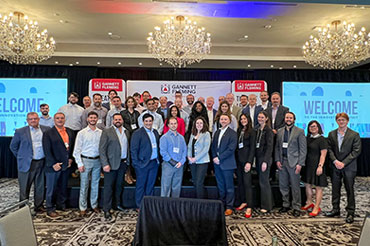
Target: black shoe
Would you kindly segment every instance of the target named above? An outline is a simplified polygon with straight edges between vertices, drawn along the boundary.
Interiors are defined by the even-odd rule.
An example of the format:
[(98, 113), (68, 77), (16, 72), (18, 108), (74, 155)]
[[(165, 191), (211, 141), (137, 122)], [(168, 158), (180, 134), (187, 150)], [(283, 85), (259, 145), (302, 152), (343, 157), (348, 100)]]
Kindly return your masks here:
[(345, 221), (347, 222), (345, 223), (353, 223), (354, 221), (354, 215), (352, 214), (348, 214)]
[(108, 212), (104, 211), (104, 215), (105, 221), (111, 221), (112, 219), (112, 214), (111, 216), (110, 212)]
[(301, 212), (297, 210), (293, 210), (293, 213), (292, 213), (294, 217), (299, 217), (301, 214)]
[(286, 213), (291, 209), (287, 207), (282, 207), (281, 209), (280, 207), (279, 213)]
[(333, 217), (340, 216), (340, 211), (338, 210), (331, 210), (331, 211), (326, 213), (325, 216), (328, 217)]
[(122, 211), (124, 211), (124, 208), (119, 205), (117, 205), (117, 210)]
[(66, 206), (64, 205), (57, 205), (56, 208), (56, 210), (63, 211), (67, 210), (66, 209)]

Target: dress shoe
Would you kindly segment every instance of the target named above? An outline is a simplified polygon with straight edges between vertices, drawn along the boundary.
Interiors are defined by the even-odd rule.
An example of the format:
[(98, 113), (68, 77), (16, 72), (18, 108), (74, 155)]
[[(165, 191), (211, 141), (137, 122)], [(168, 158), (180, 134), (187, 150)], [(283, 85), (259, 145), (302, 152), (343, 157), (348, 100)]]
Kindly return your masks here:
[(238, 207), (236, 209), (237, 211), (241, 211), (247, 207), (247, 203), (243, 203)]
[(263, 214), (265, 214), (269, 212), (268, 210), (264, 209), (260, 209), (260, 212)]
[(295, 209), (294, 209), (292, 214), (294, 217), (298, 217), (301, 216), (301, 212)]
[(110, 212), (108, 212), (104, 211), (104, 215), (105, 221), (111, 221), (112, 219), (112, 214), (111, 216)]
[(118, 205), (117, 206), (117, 210), (122, 211), (124, 211), (124, 208), (122, 206)]
[(312, 212), (309, 213), (310, 218), (311, 217), (315, 217), (321, 212), (321, 208), (320, 207), (316, 213)]
[(352, 214), (348, 214), (345, 221), (347, 222), (345, 223), (353, 223), (354, 221), (354, 215)]
[(34, 209), (35, 213), (42, 213), (46, 212), (46, 209), (42, 206), (41, 206), (36, 209)]
[(250, 218), (252, 215), (252, 210), (251, 209), (247, 209), (244, 215), (246, 219), (247, 218)]
[(287, 207), (282, 207), (281, 209), (280, 207), (279, 213), (286, 213), (291, 209)]
[(328, 217), (333, 217), (340, 216), (340, 211), (336, 210), (332, 210), (332, 211), (326, 213), (325, 216)]
[(83, 217), (87, 216), (87, 214), (86, 210), (81, 210), (80, 212), (80, 216)]
[(66, 210), (66, 206), (64, 205), (57, 205), (56, 208), (56, 210), (65, 211)]
[(302, 208), (301, 206), (301, 210), (305, 210), (306, 211), (312, 208), (314, 208), (314, 204), (312, 202), (311, 204), (303, 206)]
[(225, 214), (225, 216), (228, 216), (233, 214), (233, 210), (231, 209), (226, 209)]
[(52, 212), (48, 212), (47, 215), (49, 217), (55, 219), (53, 218), (58, 218), (59, 216), (59, 214), (57, 212), (53, 211)]
[(100, 213), (100, 209), (97, 207), (95, 208), (93, 208), (93, 212), (98, 213)]

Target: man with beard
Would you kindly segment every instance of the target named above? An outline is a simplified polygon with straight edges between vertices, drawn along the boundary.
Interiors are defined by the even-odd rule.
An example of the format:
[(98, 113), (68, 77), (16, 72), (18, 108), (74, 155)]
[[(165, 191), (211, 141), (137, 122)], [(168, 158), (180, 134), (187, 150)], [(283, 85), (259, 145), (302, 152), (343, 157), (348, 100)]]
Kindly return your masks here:
[[(186, 100), (188, 105), (183, 108), (184, 111), (189, 115), (190, 115), (191, 111), (192, 108), (195, 100), (194, 96), (192, 94), (188, 94), (186, 97)], [(182, 101), (182, 98), (181, 99)]]
[(275, 149), (275, 161), (277, 162), (277, 166), (279, 170), (279, 186), (283, 201), (283, 206), (279, 211), (280, 213), (284, 213), (288, 212), (290, 207), (289, 192), (289, 185), (292, 192), (292, 201), (293, 215), (296, 217), (300, 216), (301, 201), (300, 178), (300, 173), (301, 169), (305, 164), (307, 150), (306, 143), (306, 138), (304, 134), (304, 130), (299, 128), (294, 125), (296, 119), (295, 114), (291, 112), (287, 112), (285, 115), (285, 127), (279, 129), (277, 133)]
[(54, 126), (54, 121), (52, 117), (50, 116), (49, 115), (49, 105), (45, 103), (40, 105), (40, 109), (41, 115), (39, 123), (41, 125), (50, 127), (50, 128)]
[(262, 106), (263, 110), (266, 110), (267, 108), (272, 106), (272, 104), (269, 100), (268, 102), (269, 96), (267, 91), (262, 91), (260, 94), (261, 104), (261, 108)]
[(110, 109), (107, 114), (106, 119), (106, 126), (107, 128), (111, 126), (112, 126), (113, 116), (114, 114), (119, 113), (124, 110), (123, 109), (121, 98), (118, 96), (114, 96), (111, 101), (114, 106), (114, 108)]
[(110, 211), (112, 208), (113, 193), (115, 203), (113, 207), (118, 210), (123, 211), (123, 203), (122, 198), (124, 177), (129, 161), (129, 149), (130, 133), (123, 126), (123, 119), (121, 114), (118, 113), (113, 115), (113, 125), (109, 128), (104, 129), (101, 136), (99, 146), (100, 161), (104, 172), (104, 197), (103, 208), (106, 221), (111, 221), (112, 217)]
[(189, 121), (189, 115), (191, 115), (187, 113), (183, 107), (183, 103), (182, 99), (178, 98), (177, 98), (174, 103), (176, 107), (177, 106), (180, 111), (180, 117), (184, 120), (185, 124), (185, 129), (189, 128), (188, 127)]
[(249, 103), (242, 111), (243, 114), (249, 115), (252, 121), (253, 127), (255, 127), (258, 125), (258, 121), (257, 118), (259, 113), (263, 110), (261, 106), (257, 105), (257, 96), (254, 94), (250, 94), (249, 99)]
[(266, 111), (268, 115), (269, 119), (271, 119), (271, 126), (274, 133), (275, 134), (276, 134), (278, 129), (284, 127), (285, 121), (284, 121), (286, 112), (289, 112), (289, 108), (285, 107), (286, 106), (281, 105), (281, 97), (279, 92), (273, 92), (271, 96), (272, 106), (267, 108)]
[(164, 126), (164, 124), (162, 116), (156, 112), (155, 103), (153, 99), (148, 99), (146, 102), (147, 110), (142, 113), (139, 117), (138, 119), (139, 127), (142, 127), (143, 125), (143, 116), (148, 113), (153, 116), (153, 128), (157, 130), (159, 134), (162, 134)]
[(248, 104), (248, 96), (243, 94), (243, 95), (240, 96), (240, 106), (243, 110)]
[(106, 118), (107, 114), (107, 109), (103, 107), (102, 106), (102, 95), (98, 93), (95, 93), (93, 96), (93, 105), (88, 108), (84, 110), (82, 116), (81, 115), (82, 126), (84, 129), (87, 125), (87, 117), (89, 112), (93, 111), (97, 113), (99, 117), (98, 119), (97, 126), (99, 129), (103, 130), (105, 127)]
[(74, 131), (76, 135), (78, 131), (82, 129), (81, 118), (82, 114), (84, 110), (81, 106), (77, 105), (78, 100), (79, 96), (76, 92), (71, 92), (69, 95), (68, 99), (69, 103), (65, 105), (60, 108), (59, 108), (58, 112), (60, 112), (64, 114), (65, 118), (65, 127), (67, 127)]

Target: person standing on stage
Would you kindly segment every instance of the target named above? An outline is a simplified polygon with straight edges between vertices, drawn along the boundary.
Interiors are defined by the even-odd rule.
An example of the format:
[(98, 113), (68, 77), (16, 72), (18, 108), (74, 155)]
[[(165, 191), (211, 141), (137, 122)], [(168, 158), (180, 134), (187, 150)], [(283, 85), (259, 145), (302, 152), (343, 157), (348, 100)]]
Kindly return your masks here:
[(281, 97), (279, 92), (273, 92), (271, 96), (272, 106), (267, 108), (266, 111), (268, 115), (269, 119), (271, 119), (272, 124), (271, 126), (273, 130), (274, 134), (276, 134), (278, 130), (279, 129), (285, 126), (285, 115), (288, 111), (289, 113), (289, 108), (285, 107), (286, 106), (281, 105)]
[(97, 128), (96, 126), (98, 119), (98, 115), (95, 111), (88, 112), (87, 122), (88, 120), (88, 126), (77, 133), (73, 155), (78, 166), (78, 169), (80, 173), (80, 186), (79, 207), (81, 216), (86, 216), (87, 212), (87, 200), (89, 184), (89, 179), (91, 175), (91, 182), (90, 201), (91, 207), (96, 214), (100, 212), (98, 206), (99, 183), (100, 179), (101, 165), (99, 155), (99, 144), (100, 138), (102, 134), (102, 130)]
[(83, 108), (77, 104), (79, 97), (79, 95), (75, 92), (71, 92), (69, 95), (68, 99), (69, 103), (65, 105), (60, 108), (59, 108), (58, 112), (60, 112), (64, 114), (65, 118), (65, 127), (66, 127), (74, 131), (76, 135), (78, 131), (82, 129), (82, 126), (81, 117), (84, 111), (84, 108)]
[(188, 145), (188, 149), (187, 154), (196, 194), (196, 198), (204, 199), (204, 181), (210, 160), (209, 152), (211, 143), (211, 136), (208, 130), (208, 126), (206, 121), (203, 117), (199, 116), (195, 121), (193, 125)]
[(166, 123), (170, 130), (160, 138), (160, 153), (163, 159), (162, 166), (161, 189), (161, 197), (173, 197), (177, 198), (180, 197), (182, 181), (184, 165), (185, 161), (186, 161), (187, 147), (183, 136), (177, 132), (178, 123), (176, 117), (170, 117)]
[(85, 109), (91, 106), (91, 98), (89, 96), (85, 96), (84, 98), (83, 96), (83, 106), (84, 104), (83, 108)]
[(19, 190), (20, 190), (19, 199), (21, 201), (29, 199), (30, 191), (32, 184), (34, 184), (34, 212), (46, 212), (43, 206), (45, 182), (44, 174), (45, 158), (42, 140), (43, 134), (51, 128), (39, 124), (40, 118), (36, 112), (31, 112), (27, 114), (27, 120), (28, 126), (23, 127), (16, 130), (9, 147), (10, 149), (17, 159)]
[(133, 133), (131, 141), (131, 149), (130, 149), (132, 164), (135, 169), (137, 181), (136, 182), (136, 197), (135, 195), (137, 209), (139, 208), (142, 200), (144, 196), (149, 196), (153, 195), (155, 182), (157, 175), (159, 163), (159, 135), (157, 130), (153, 129), (153, 122), (154, 118), (152, 114), (147, 113), (142, 116), (143, 122), (143, 127), (142, 127)]
[(250, 116), (242, 114), (239, 120), (239, 126), (237, 130), (238, 138), (238, 146), (236, 151), (237, 169), (238, 191), (239, 197), (242, 203), (236, 210), (241, 211), (245, 208), (247, 208), (244, 216), (249, 219), (252, 215), (253, 203), (252, 176), (250, 171), (252, 164), (254, 160), (256, 136), (256, 132), (253, 128), (252, 122)]
[(188, 115), (190, 115), (193, 105), (195, 100), (194, 95), (190, 94), (189, 93), (186, 97), (187, 104), (184, 108), (183, 106), (183, 109)]
[(177, 126), (178, 124), (177, 132), (180, 133), (183, 137), (185, 134), (185, 123), (181, 116), (180, 112), (177, 106), (173, 105), (171, 105), (168, 111), (168, 114), (164, 124), (164, 128), (163, 132), (164, 134), (168, 132), (170, 130), (168, 122), (170, 118), (175, 117), (177, 120)]
[(137, 103), (135, 99), (132, 97), (130, 96), (126, 98), (125, 104), (125, 108), (121, 113), (122, 116), (124, 121), (124, 125), (125, 129), (129, 131), (131, 135), (135, 130), (139, 129), (138, 119), (140, 115), (139, 111), (136, 110)]
[[(101, 106), (107, 109), (107, 112), (112, 109), (116, 108), (116, 106), (113, 102), (113, 98), (117, 96), (118, 96), (118, 94), (116, 90), (113, 89), (108, 92), (109, 102), (104, 103), (103, 102)], [(122, 103), (121, 106), (123, 107)]]
[(359, 134), (348, 127), (349, 117), (346, 113), (338, 113), (336, 116), (336, 121), (338, 125), (337, 129), (330, 132), (328, 138), (328, 148), (329, 158), (332, 164), (332, 203), (333, 209), (325, 215), (329, 217), (340, 216), (340, 202), (342, 179), (344, 183), (347, 196), (347, 203), (346, 210), (347, 212), (346, 223), (353, 223), (355, 214), (355, 201), (354, 186), (357, 167), (357, 159), (361, 152), (361, 140)]
[(248, 105), (248, 96), (243, 94), (243, 95), (240, 96), (240, 106), (242, 110)]
[(47, 215), (52, 218), (59, 217), (59, 214), (54, 210), (65, 210), (67, 197), (67, 186), (69, 174), (69, 168), (72, 163), (73, 146), (75, 138), (74, 132), (72, 130), (65, 126), (66, 119), (64, 113), (59, 112), (54, 115), (54, 127), (45, 132), (42, 139), (43, 148), (45, 155), (45, 161), (46, 191), (46, 205)]
[(52, 117), (50, 116), (49, 115), (49, 105), (44, 103), (40, 105), (40, 109), (41, 115), (40, 119), (39, 124), (45, 126), (50, 127), (50, 128), (54, 126), (54, 121)]
[[(242, 112), (242, 109), (238, 106), (235, 103), (235, 98), (233, 94), (232, 93), (228, 93), (227, 95), (226, 93), (226, 98), (225, 98), (229, 105), (232, 115), (234, 115), (235, 119), (239, 119)], [(235, 129), (236, 131), (236, 128)]]
[(293, 216), (297, 217), (300, 216), (301, 204), (300, 175), (301, 168), (306, 165), (305, 164), (307, 150), (306, 143), (306, 139), (304, 134), (304, 130), (299, 128), (294, 125), (296, 119), (295, 114), (291, 112), (287, 112), (285, 115), (285, 127), (279, 129), (276, 136), (275, 153), (275, 158), (279, 172), (279, 186), (283, 201), (283, 207), (278, 211), (281, 213), (289, 212), (290, 203), (289, 194), (289, 190), (292, 189), (292, 198)]
[[(324, 167), (327, 151), (328, 145), (326, 139), (322, 136), (323, 132), (321, 127), (318, 121), (314, 120), (309, 122), (307, 129), (307, 151), (306, 164), (302, 171), (302, 180), (305, 184), (306, 194), (307, 199), (306, 201), (306, 205), (302, 207), (302, 210), (308, 210), (312, 208), (312, 211), (308, 214), (313, 217), (317, 216), (321, 212), (320, 205), (323, 195), (323, 187), (327, 187), (327, 180)], [(312, 186), (315, 186), (316, 194), (316, 202), (314, 205), (312, 199), (313, 191)]]
[(152, 127), (156, 130), (157, 130), (159, 134), (162, 134), (164, 125), (163, 120), (161, 115), (156, 112), (155, 103), (153, 99), (148, 99), (146, 102), (147, 110), (145, 111), (139, 116), (138, 121), (140, 127), (143, 127), (143, 116), (148, 113), (153, 116), (153, 120)]
[(182, 99), (178, 98), (176, 98), (174, 104), (176, 106), (177, 106), (180, 112), (180, 117), (184, 120), (185, 124), (185, 128), (186, 130), (188, 129), (189, 121), (189, 115), (185, 110), (183, 107), (183, 103)]
[(126, 172), (127, 166), (130, 162), (129, 153), (129, 148), (130, 134), (123, 126), (123, 119), (121, 114), (117, 113), (113, 117), (113, 125), (109, 128), (104, 129), (100, 138), (99, 147), (100, 160), (104, 173), (104, 198), (103, 207), (105, 220), (109, 222), (112, 218), (110, 211), (112, 208), (113, 195), (115, 203), (113, 207), (118, 210), (123, 211), (123, 204), (122, 197), (124, 176)]
[(95, 93), (93, 96), (93, 105), (86, 109), (84, 111), (81, 117), (82, 125), (82, 126), (84, 129), (87, 125), (87, 117), (89, 112), (93, 111), (97, 113), (99, 117), (97, 124), (97, 127), (102, 130), (105, 128), (106, 124), (107, 109), (104, 107), (102, 107), (102, 95), (98, 93)]
[(272, 106), (271, 102), (269, 100), (268, 102), (269, 96), (269, 95), (267, 91), (262, 91), (260, 94), (261, 104), (260, 106), (264, 109), (262, 110), (266, 110), (267, 108)]
[(215, 173), (219, 195), (220, 198), (223, 202), (226, 209), (225, 214), (227, 216), (233, 214), (233, 207), (235, 196), (233, 178), (234, 171), (236, 168), (235, 151), (237, 147), (237, 133), (228, 126), (231, 122), (231, 115), (223, 113), (220, 117), (221, 128), (216, 131), (213, 138), (211, 147), (212, 157), (214, 165)]
[(254, 94), (250, 94), (249, 97), (249, 104), (242, 110), (242, 114), (243, 113), (250, 116), (252, 121), (253, 128), (257, 127), (258, 125), (258, 116), (259, 112), (263, 111), (263, 109), (261, 106), (257, 105), (257, 96)]
[(213, 126), (213, 133), (215, 132), (221, 127), (220, 122), (220, 116), (223, 114), (229, 114), (231, 117), (231, 122), (229, 126), (232, 130), (237, 131), (238, 124), (237, 120), (233, 114), (231, 113), (231, 109), (229, 103), (226, 101), (224, 101), (220, 103), (218, 110), (216, 114), (215, 119)]
[(206, 103), (207, 112), (208, 120), (207, 124), (209, 127), (208, 131), (212, 133), (214, 120), (217, 113), (217, 110), (213, 108), (214, 104), (214, 99), (211, 95), (210, 97), (207, 97), (206, 102)]
[(189, 122), (187, 128), (187, 133), (186, 131), (187, 136), (186, 139), (188, 140), (191, 134), (192, 127), (195, 121), (195, 119), (201, 116), (208, 122), (208, 115), (207, 110), (205, 106), (202, 102), (198, 101), (196, 101), (193, 106), (191, 112), (191, 113), (189, 116)]
[(135, 109), (141, 114), (146, 108), (140, 105), (141, 95), (137, 92), (135, 92), (132, 97), (134, 98), (136, 102), (136, 106)]
[(118, 96), (114, 96), (111, 101), (113, 103), (114, 107), (115, 108), (110, 109), (107, 113), (106, 120), (106, 126), (107, 128), (111, 126), (112, 126), (113, 116), (114, 114), (119, 113), (123, 110), (121, 98)]

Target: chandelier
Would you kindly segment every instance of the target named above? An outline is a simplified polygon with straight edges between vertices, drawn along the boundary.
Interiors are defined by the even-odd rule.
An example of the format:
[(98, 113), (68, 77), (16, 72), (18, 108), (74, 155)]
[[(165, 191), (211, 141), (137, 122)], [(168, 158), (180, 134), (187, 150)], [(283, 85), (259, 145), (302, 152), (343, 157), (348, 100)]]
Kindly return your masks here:
[[(325, 69), (342, 69), (354, 63), (357, 63), (368, 58), (370, 53), (370, 33), (366, 34), (364, 26), (358, 33), (355, 33), (355, 26), (353, 23), (349, 24), (343, 21), (341, 29), (339, 26), (342, 21), (336, 20), (329, 24), (324, 28), (318, 28), (317, 38), (311, 35), (309, 39), (303, 46), (303, 55), (305, 62), (314, 66), (319, 66)], [(332, 25), (335, 28), (331, 28)]]
[(11, 63), (20, 64), (27, 64), (40, 62), (51, 57), (55, 49), (55, 41), (52, 37), (48, 38), (47, 30), (46, 29), (39, 33), (39, 27), (37, 21), (29, 20), (23, 13), (15, 12), (10, 14), (7, 16), (0, 16), (0, 58)]
[(150, 52), (160, 61), (164, 61), (175, 67), (181, 68), (196, 62), (198, 63), (203, 60), (206, 55), (210, 53), (211, 42), (210, 33), (206, 33), (204, 27), (198, 27), (196, 22), (189, 19), (183, 16), (177, 16), (176, 18), (172, 17), (168, 20), (164, 21), (164, 26), (162, 29), (158, 26), (153, 29), (155, 29), (154, 33), (150, 32), (147, 40), (147, 44)]

